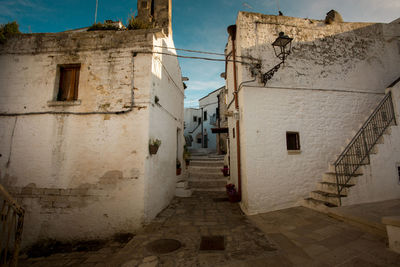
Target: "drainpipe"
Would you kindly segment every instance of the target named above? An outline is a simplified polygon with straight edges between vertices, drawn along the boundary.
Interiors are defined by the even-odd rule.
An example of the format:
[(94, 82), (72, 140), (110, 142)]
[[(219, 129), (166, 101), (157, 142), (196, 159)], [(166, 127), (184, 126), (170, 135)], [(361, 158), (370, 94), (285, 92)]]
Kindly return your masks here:
[[(234, 87), (234, 91), (235, 109), (239, 112), (238, 91), (237, 83), (236, 62), (236, 48), (235, 44), (236, 38), (236, 29), (237, 29), (236, 25), (230, 25), (227, 30), (231, 38), (232, 42), (232, 47), (233, 65)], [(241, 160), (240, 139), (240, 127), (239, 121), (237, 118), (236, 123), (236, 138), (237, 152), (238, 184), (238, 193), (240, 197), (240, 201), (241, 199), (241, 192), (242, 194), (241, 187)]]

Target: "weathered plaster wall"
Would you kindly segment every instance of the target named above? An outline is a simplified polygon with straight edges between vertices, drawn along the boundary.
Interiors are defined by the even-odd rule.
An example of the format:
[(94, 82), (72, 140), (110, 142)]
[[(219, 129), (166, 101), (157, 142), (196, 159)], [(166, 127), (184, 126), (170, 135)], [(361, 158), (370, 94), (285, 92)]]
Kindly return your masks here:
[[(42, 114), (5, 117), (0, 115), (0, 180), (26, 209), (23, 241), (26, 246), (41, 238), (78, 239), (105, 237), (117, 232), (131, 232), (138, 228), (144, 220), (144, 190), (146, 177), (145, 158), (148, 153), (149, 121), (149, 103), (151, 92), (151, 82), (152, 56), (147, 54), (133, 55), (135, 51), (153, 43), (153, 33), (149, 31), (129, 31), (123, 32), (95, 32), (21, 35), (0, 47), (0, 113), (65, 112), (109, 112), (130, 111), (132, 90), (134, 94), (134, 104), (132, 111), (122, 114), (64, 115)], [(71, 106), (50, 106), (47, 101), (55, 100), (58, 87), (57, 64), (81, 63), (78, 98), (81, 104)]]
[[(326, 25), (319, 21), (278, 16), (270, 16), (240, 12), (237, 21), (237, 43), (238, 55), (252, 57), (261, 60), (263, 74), (278, 62), (271, 45), (281, 31), (294, 38), (293, 51), (284, 65), (263, 88), (258, 76), (256, 81), (244, 84), (239, 93), (239, 103), (242, 168), (242, 207), (246, 213), (258, 213), (293, 206), (315, 188), (316, 183), (327, 168), (328, 162), (332, 161), (345, 145), (383, 96), (385, 88), (399, 76), (400, 55), (398, 38), (388, 35), (385, 24), (349, 23)], [(300, 133), (301, 152), (296, 154), (287, 153), (286, 145), (286, 131), (296, 131)], [(238, 69), (238, 84), (255, 79), (250, 75), (248, 66), (239, 64)], [(231, 138), (231, 180), (237, 180), (235, 148), (236, 144)], [(232, 100), (232, 66), (228, 63), (227, 83), (229, 94)], [(235, 123), (231, 116), (229, 120), (230, 136)], [(230, 51), (230, 43), (226, 52)]]
[[(146, 167), (148, 174), (145, 186), (145, 220), (149, 221), (155, 217), (160, 211), (166, 207), (175, 195), (176, 181), (181, 177), (176, 175), (176, 160), (179, 160), (183, 165), (183, 148), (184, 144), (183, 129), (183, 122), (184, 118), (183, 111), (184, 91), (181, 72), (177, 58), (155, 53), (152, 59), (152, 70), (153, 74), (151, 78), (152, 84), (150, 113), (149, 126), (149, 138), (156, 138), (162, 141), (157, 154), (146, 156)], [(157, 38), (153, 41), (156, 46), (169, 47), (173, 48), (174, 46), (172, 39), (162, 38)], [(156, 51), (172, 54), (176, 53), (174, 49), (164, 49), (155, 48)], [(154, 99), (158, 95), (159, 102), (155, 104)]]
[(398, 125), (400, 117), (400, 83), (397, 83), (396, 87), (390, 88), (394, 105), (397, 123), (397, 126), (391, 126), (388, 134), (383, 135), (383, 144), (377, 144), (377, 154), (370, 155), (370, 165), (363, 166), (363, 175), (357, 178), (356, 186), (350, 188), (348, 196), (342, 199), (342, 205), (348, 205), (380, 201), (400, 198), (400, 179), (398, 169), (400, 165), (400, 126)]

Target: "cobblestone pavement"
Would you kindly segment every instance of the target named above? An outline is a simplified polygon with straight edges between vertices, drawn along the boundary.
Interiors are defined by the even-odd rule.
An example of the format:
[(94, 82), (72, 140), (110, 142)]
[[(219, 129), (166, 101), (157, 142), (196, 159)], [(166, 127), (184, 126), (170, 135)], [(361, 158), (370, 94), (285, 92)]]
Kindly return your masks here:
[[(172, 266), (252, 266), (400, 266), (400, 256), (388, 250), (384, 241), (379, 237), (362, 231), (354, 227), (320, 213), (301, 207), (287, 209), (248, 217), (243, 215), (238, 205), (224, 201), (225, 194), (218, 192), (195, 192), (191, 198), (175, 198), (170, 205), (149, 224), (136, 234), (134, 238), (123, 248), (118, 247), (110, 243), (100, 250), (95, 252), (60, 254), (38, 259), (24, 259), (19, 266), (117, 266), (130, 267), (137, 266), (141, 267)], [(174, 239), (182, 242), (182, 247), (175, 251), (166, 254), (154, 253), (147, 248), (151, 242), (160, 239)], [(225, 250), (209, 251), (199, 250), (202, 236), (225, 236)]]
[(257, 226), (274, 242), (282, 253), (294, 266), (400, 266), (400, 255), (391, 251), (387, 248), (386, 239), (379, 235), (371, 234), (349, 224), (333, 218), (321, 213), (302, 207), (296, 207), (247, 217)]

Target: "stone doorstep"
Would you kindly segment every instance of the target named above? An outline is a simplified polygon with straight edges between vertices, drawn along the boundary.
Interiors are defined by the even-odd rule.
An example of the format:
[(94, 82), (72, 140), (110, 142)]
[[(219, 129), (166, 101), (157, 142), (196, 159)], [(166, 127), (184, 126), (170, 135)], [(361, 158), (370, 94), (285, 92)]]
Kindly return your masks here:
[(389, 243), (389, 248), (393, 251), (400, 254), (400, 216), (391, 216), (389, 217), (383, 217), (382, 219), (382, 223), (386, 225), (387, 234)]
[(383, 217), (382, 219), (382, 223), (386, 225), (390, 225), (392, 226), (399, 227), (400, 229), (400, 216), (390, 216), (386, 217)]

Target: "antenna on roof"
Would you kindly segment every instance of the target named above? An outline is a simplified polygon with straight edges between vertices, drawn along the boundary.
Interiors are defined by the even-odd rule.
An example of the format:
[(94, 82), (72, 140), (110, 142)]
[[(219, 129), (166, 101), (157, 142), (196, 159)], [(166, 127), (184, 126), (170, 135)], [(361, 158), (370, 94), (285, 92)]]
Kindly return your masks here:
[(95, 19), (94, 23), (98, 22), (97, 21), (97, 16), (98, 4), (98, 0), (96, 0), (96, 4), (95, 15)]
[(281, 17), (283, 14), (280, 9), (279, 0), (276, 0), (277, 7), (278, 13)]

